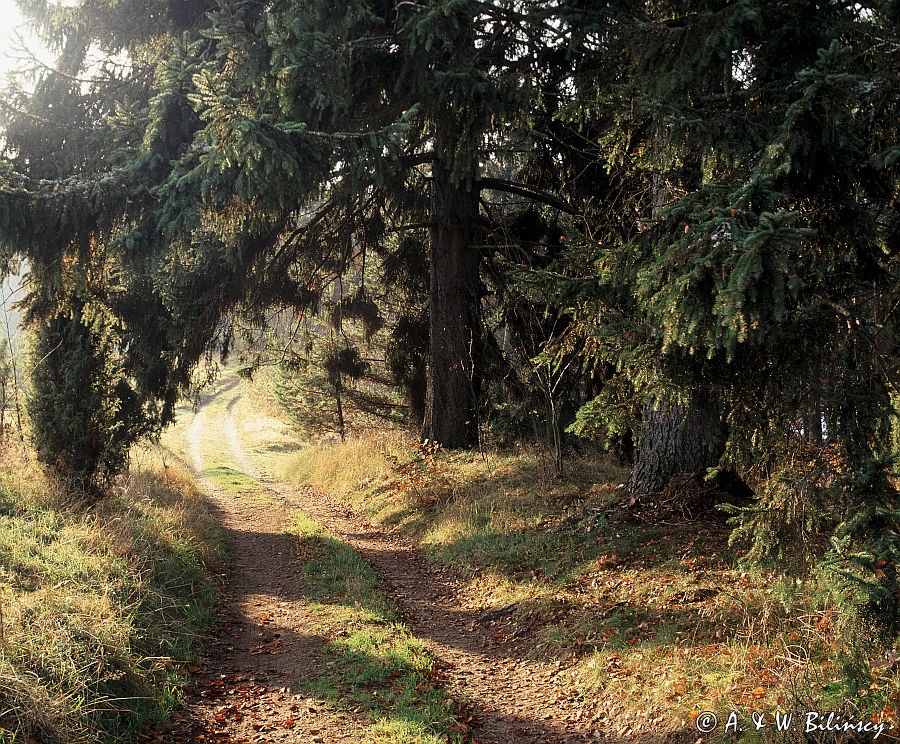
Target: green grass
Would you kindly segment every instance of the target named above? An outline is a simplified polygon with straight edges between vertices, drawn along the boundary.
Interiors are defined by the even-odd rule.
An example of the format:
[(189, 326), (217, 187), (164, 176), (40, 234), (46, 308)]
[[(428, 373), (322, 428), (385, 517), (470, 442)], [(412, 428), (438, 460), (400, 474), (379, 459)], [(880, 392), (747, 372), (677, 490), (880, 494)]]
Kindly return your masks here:
[(209, 622), (215, 599), (213, 572), (225, 556), (221, 534), (205, 507), (193, 481), (183, 470), (163, 466), (157, 456), (145, 452), (114, 494), (90, 509), (62, 504), (20, 452), (5, 450), (0, 475), (0, 594), (3, 612), (3, 638), (0, 647), (0, 741), (64, 743), (129, 741), (147, 722), (164, 719), (179, 702), (180, 663), (193, 657), (199, 631)]
[(261, 485), (257, 479), (228, 465), (215, 465), (205, 469), (204, 474), (217, 488), (228, 494), (238, 494), (251, 493), (261, 489)]
[(326, 663), (321, 674), (303, 683), (313, 693), (337, 707), (362, 709), (374, 723), (366, 732), (370, 740), (382, 742), (435, 744), (461, 740), (465, 727), (456, 720), (453, 702), (443, 690), (433, 658), (424, 644), (413, 636), (401, 621), (372, 568), (350, 547), (327, 532), (303, 514), (295, 514), (291, 532), (297, 536), (296, 551), (300, 567), (298, 587), (319, 621), (318, 632), (331, 639), (321, 650)]

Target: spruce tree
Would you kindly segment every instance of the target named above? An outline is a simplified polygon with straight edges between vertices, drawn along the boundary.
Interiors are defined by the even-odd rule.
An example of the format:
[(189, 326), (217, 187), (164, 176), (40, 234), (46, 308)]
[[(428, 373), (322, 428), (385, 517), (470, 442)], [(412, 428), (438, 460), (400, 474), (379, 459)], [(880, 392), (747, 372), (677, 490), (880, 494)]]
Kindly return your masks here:
[[(178, 390), (183, 389), (197, 358), (194, 348), (178, 348), (189, 321), (167, 314), (149, 274), (153, 257), (133, 255), (135, 227), (155, 199), (149, 192), (169, 170), (168, 161), (184, 143), (176, 141), (178, 108), (154, 102), (153, 85), (163, 80), (164, 57), (177, 43), (175, 34), (204, 14), (200, 3), (183, 3), (176, 11), (163, 1), (136, 14), (134, 4), (99, 5), (88, 3), (65, 6), (26, 3), (22, 6), (41, 38), (59, 54), (56, 63), (6, 91), (3, 112), (5, 155), (0, 226), (6, 258), (27, 257), (31, 273), (27, 310), (37, 361), (29, 404), (34, 420), (35, 445), (41, 459), (68, 484), (93, 496), (125, 460), (128, 447), (139, 435), (155, 430), (171, 416)], [(169, 134), (169, 152), (149, 136), (143, 140), (155, 112), (163, 118)]]
[[(767, 478), (822, 432), (846, 457), (848, 477), (817, 482), (816, 492), (836, 517), (826, 528), (835, 535), (831, 561), (854, 588), (847, 596), (859, 611), (892, 633), (898, 628), (897, 575), (888, 556), (896, 551), (897, 492), (887, 481), (885, 437), (897, 367), (895, 323), (897, 238), (897, 17), (893, 4), (744, 3), (716, 6), (690, 4), (633, 6), (603, 42), (626, 62), (617, 71), (596, 67), (586, 56), (567, 118), (599, 131), (608, 168), (629, 199), (630, 224), (598, 211), (595, 230), (573, 243), (573, 259), (593, 255), (592, 276), (566, 286), (583, 301), (578, 317), (582, 334), (595, 336), (594, 357), (617, 364), (619, 374), (581, 414), (577, 426), (614, 425), (624, 407), (634, 422), (646, 396), (686, 403), (698, 399), (716, 401), (728, 429), (721, 465), (736, 467), (756, 488), (760, 506), (745, 517), (752, 528), (789, 512), (782, 500), (803, 497)], [(666, 204), (653, 204), (653, 179), (667, 181)], [(696, 164), (696, 183), (683, 178), (692, 162)], [(814, 411), (819, 422), (803, 429)], [(601, 17), (599, 5), (584, 18)]]
[[(210, 164), (237, 182), (219, 209), (219, 224), (228, 225), (237, 209), (264, 204), (285, 217), (275, 252), (289, 274), (309, 277), (311, 272), (338, 272), (367, 251), (390, 253), (390, 236), (400, 232), (429, 246), (429, 358), (423, 435), (454, 447), (472, 445), (476, 438), (485, 333), (482, 317), (484, 236), (497, 226), (478, 202), (485, 191), (511, 191), (528, 200), (559, 202), (527, 185), (481, 174), (482, 161), (511, 159), (528, 136), (511, 145), (505, 134), (518, 126), (527, 134), (531, 69), (528, 40), (549, 27), (537, 4), (515, 9), (469, 2), (439, 2), (395, 8), (386, 4), (275, 3), (263, 18), (227, 9), (215, 14), (210, 35), (218, 45), (197, 80), (198, 93), (193, 96), (212, 147), (201, 179), (207, 179)], [(206, 202), (220, 186), (207, 184)]]
[(34, 446), (37, 456), (64, 484), (70, 492), (93, 498), (124, 464), (131, 444), (143, 434), (141, 411), (115, 359), (115, 337), (110, 333), (109, 318), (75, 300), (53, 317), (34, 322), (32, 344), (33, 368), (27, 406), (32, 425)]

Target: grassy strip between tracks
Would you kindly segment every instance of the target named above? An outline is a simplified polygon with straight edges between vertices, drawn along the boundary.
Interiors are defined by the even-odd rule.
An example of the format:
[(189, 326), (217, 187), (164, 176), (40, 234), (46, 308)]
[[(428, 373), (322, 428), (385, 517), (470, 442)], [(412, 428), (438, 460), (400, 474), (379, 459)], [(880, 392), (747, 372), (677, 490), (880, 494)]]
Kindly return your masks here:
[(303, 683), (318, 696), (336, 706), (348, 708), (364, 715), (374, 722), (367, 732), (368, 737), (378, 742), (420, 742), (424, 744), (463, 740), (468, 729), (464, 715), (444, 690), (442, 676), (425, 644), (404, 625), (374, 570), (349, 546), (326, 531), (302, 513), (294, 513), (291, 531), (296, 537), (296, 555), (299, 566), (298, 588), (319, 619), (319, 633), (328, 639), (321, 650), (323, 662), (321, 672)]

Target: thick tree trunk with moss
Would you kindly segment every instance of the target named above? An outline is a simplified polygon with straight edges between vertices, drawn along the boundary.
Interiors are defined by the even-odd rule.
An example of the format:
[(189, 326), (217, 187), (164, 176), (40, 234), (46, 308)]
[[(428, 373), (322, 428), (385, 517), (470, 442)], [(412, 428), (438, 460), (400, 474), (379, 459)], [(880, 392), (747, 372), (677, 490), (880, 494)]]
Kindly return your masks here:
[(725, 433), (718, 409), (707, 403), (699, 403), (689, 408), (679, 404), (647, 403), (644, 408), (640, 434), (637, 444), (633, 469), (628, 482), (628, 490), (636, 500), (661, 491), (675, 475), (685, 474), (702, 477), (708, 468), (716, 465), (724, 450)]
[(478, 253), (472, 246), (473, 226), (477, 215), (474, 179), (454, 180), (447, 164), (436, 161), (433, 168), (432, 193), (432, 217), (430, 249), (430, 346), (423, 436), (439, 442), (449, 449), (475, 446), (478, 436), (476, 406), (480, 386), (477, 376), (480, 330), (478, 286), (479, 276)]

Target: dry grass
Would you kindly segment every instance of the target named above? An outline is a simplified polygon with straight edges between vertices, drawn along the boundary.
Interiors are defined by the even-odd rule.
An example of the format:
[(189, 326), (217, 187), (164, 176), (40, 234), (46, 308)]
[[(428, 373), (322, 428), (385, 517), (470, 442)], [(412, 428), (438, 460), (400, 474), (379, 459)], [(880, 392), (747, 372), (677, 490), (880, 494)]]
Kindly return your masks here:
[[(540, 451), (449, 453), (424, 451), (410, 434), (394, 431), (367, 434), (343, 443), (303, 444), (269, 405), (264, 423), (247, 424), (245, 441), (253, 442), (254, 427), (260, 430), (255, 453), (273, 474), (313, 485), (351, 503), (374, 522), (406, 532), (434, 561), (453, 568), (462, 578), (461, 604), (489, 623), (498, 642), (514, 653), (552, 663), (560, 694), (583, 700), (584, 715), (598, 720), (609, 733), (640, 738), (641, 732), (690, 731), (697, 711), (740, 711), (747, 726), (750, 711), (829, 710), (895, 723), (900, 693), (900, 663), (894, 655), (861, 659), (871, 665), (871, 675), (859, 684), (848, 683), (842, 659), (862, 652), (840, 631), (829, 575), (811, 575), (796, 579), (748, 569), (728, 543), (729, 529), (716, 513), (696, 522), (668, 515), (665, 520), (636, 522), (619, 508), (624, 471), (600, 457), (567, 462), (566, 478), (556, 479), (549, 456)], [(248, 422), (255, 417), (252, 409), (242, 411)], [(747, 732), (741, 741), (761, 741)], [(277, 429), (276, 445), (265, 443)]]
[(850, 648), (839, 632), (827, 576), (807, 576), (801, 581), (746, 569), (728, 544), (728, 528), (719, 518), (659, 525), (633, 522), (617, 508), (623, 472), (601, 458), (570, 463), (566, 479), (555, 479), (546, 458), (538, 452), (424, 455), (412, 441), (395, 432), (317, 447), (306, 447), (287, 457), (284, 473), (353, 503), (372, 520), (407, 532), (437, 561), (468, 577), (462, 597), (467, 608), (481, 613), (508, 607), (492, 624), (500, 638), (525, 654), (558, 665), (557, 683), (564, 692), (584, 699), (585, 713), (622, 734), (690, 728), (698, 711), (837, 710), (845, 714), (894, 722), (900, 691), (899, 664), (882, 665), (872, 657), (872, 677), (856, 687), (844, 676), (840, 657)]
[(149, 719), (163, 717), (177, 703), (178, 661), (190, 658), (199, 631), (208, 619), (215, 595), (211, 573), (222, 558), (222, 542), (214, 522), (188, 473), (176, 467), (166, 467), (150, 449), (141, 453), (112, 496), (90, 509), (71, 503), (43, 479), (23, 449), (5, 448), (0, 465), (0, 579), (2, 583), (3, 635), (0, 654), (0, 719), (7, 741), (82, 742), (126, 740)]

